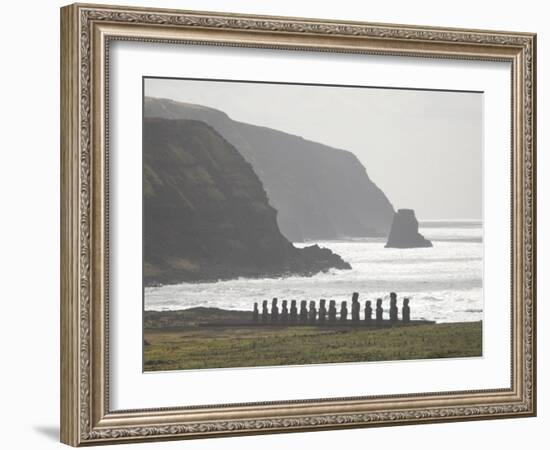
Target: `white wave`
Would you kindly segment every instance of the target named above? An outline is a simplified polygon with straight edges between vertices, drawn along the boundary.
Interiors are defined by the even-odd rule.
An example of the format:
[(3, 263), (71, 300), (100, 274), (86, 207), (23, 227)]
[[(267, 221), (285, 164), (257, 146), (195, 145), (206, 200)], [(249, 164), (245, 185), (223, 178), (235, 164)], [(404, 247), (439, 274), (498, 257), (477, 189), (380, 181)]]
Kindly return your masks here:
[[(333, 299), (339, 302), (343, 300), (350, 301), (352, 292), (359, 292), (361, 301), (383, 298), (386, 310), (390, 291), (396, 292), (400, 300), (404, 297), (410, 297), (412, 318), (422, 318), (444, 322), (471, 321), (481, 320), (483, 316), (482, 287), (482, 258), (481, 227), (432, 227), (421, 230), (428, 239), (433, 239), (433, 248), (407, 249), (385, 249), (383, 239), (369, 239), (349, 241), (316, 242), (323, 247), (328, 247), (352, 265), (352, 270), (333, 270), (310, 277), (294, 277), (267, 279), (240, 279), (205, 283), (184, 283), (145, 289), (145, 310), (165, 310), (184, 309), (197, 306), (213, 306), (228, 309), (252, 310), (253, 303), (274, 298), (304, 300)], [(312, 243), (298, 243), (296, 247), (304, 247)]]

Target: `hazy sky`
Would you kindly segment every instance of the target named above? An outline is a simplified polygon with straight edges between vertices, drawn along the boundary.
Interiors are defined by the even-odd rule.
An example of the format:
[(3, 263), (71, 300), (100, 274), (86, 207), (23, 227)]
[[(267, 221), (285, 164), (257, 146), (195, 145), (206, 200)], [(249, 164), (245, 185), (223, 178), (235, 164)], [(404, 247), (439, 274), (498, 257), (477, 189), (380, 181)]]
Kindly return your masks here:
[(235, 120), (269, 127), (352, 152), (360, 159), (372, 180), (385, 192), (395, 209), (412, 207), (420, 220), (439, 219), (482, 219), (482, 188), (483, 94), (477, 93), (425, 91), (390, 89), (290, 85), (163, 79), (146, 79), (145, 95), (198, 104), (222, 110)]

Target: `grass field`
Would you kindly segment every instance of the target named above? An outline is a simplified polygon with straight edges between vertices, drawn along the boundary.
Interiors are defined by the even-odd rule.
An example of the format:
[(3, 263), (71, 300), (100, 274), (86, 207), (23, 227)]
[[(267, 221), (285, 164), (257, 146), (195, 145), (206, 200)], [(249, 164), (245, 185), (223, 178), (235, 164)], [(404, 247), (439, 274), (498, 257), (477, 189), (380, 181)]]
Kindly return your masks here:
[(224, 311), (197, 307), (196, 311), (146, 312), (144, 326), (144, 371), (287, 365), (442, 358), (482, 356), (482, 322), (421, 325), (374, 329), (339, 327), (295, 326), (291, 327), (199, 327), (199, 323), (204, 320), (221, 319), (238, 320), (251, 315), (247, 312), (231, 312), (229, 318)]

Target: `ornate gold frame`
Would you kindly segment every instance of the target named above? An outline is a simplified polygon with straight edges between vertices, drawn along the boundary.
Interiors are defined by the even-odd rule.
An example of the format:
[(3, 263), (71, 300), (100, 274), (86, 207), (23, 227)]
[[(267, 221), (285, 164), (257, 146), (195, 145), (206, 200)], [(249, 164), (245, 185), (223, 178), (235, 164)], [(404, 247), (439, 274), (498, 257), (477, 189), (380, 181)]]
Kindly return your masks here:
[[(536, 262), (535, 159), (535, 64), (536, 38), (535, 34), (320, 20), (75, 4), (61, 9), (61, 381), (61, 441), (74, 446), (151, 440), (207, 437), (465, 420), (533, 416), (536, 412), (535, 266)], [(509, 61), (512, 67), (512, 325), (512, 383), (509, 389), (478, 391), (416, 394), (365, 398), (331, 399), (137, 411), (110, 411), (108, 401), (108, 323), (107, 214), (108, 112), (106, 108), (107, 85), (106, 72), (111, 40), (128, 40), (208, 44), (214, 45), (445, 58)]]

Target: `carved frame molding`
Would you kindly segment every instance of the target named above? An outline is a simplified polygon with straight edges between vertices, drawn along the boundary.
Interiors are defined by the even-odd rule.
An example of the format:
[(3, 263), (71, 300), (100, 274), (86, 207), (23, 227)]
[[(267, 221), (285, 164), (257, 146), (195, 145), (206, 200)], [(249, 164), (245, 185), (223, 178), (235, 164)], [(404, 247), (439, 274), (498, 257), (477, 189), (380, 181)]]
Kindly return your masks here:
[[(535, 98), (536, 38), (535, 34), (319, 20), (74, 4), (61, 9), (61, 166), (62, 200), (61, 223), (61, 296), (62, 318), (61, 343), (61, 433), (62, 441), (73, 446), (133, 441), (317, 430), (339, 428), (528, 416), (536, 415), (536, 314), (535, 307), (536, 245)], [(314, 400), (131, 411), (110, 411), (108, 405), (108, 178), (108, 71), (109, 43), (113, 40), (128, 40), (334, 52), (509, 61), (512, 68), (512, 249), (512, 385), (509, 389)]]

